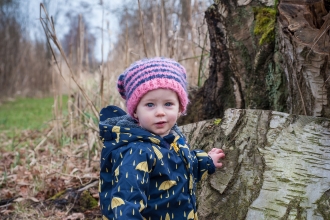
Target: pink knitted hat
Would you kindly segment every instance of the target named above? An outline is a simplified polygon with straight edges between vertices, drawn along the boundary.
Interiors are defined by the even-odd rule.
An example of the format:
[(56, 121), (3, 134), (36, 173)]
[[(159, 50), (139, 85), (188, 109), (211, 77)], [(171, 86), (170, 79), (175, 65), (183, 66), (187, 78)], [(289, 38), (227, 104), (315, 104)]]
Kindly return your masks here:
[(117, 86), (119, 92), (122, 97), (126, 100), (127, 109), (129, 115), (133, 116), (137, 106), (142, 97), (148, 92), (152, 90), (159, 89), (168, 89), (172, 90), (177, 93), (180, 103), (180, 110), (185, 113), (188, 102), (188, 96), (186, 86), (186, 71), (184, 67), (176, 61), (166, 58), (155, 57), (157, 58), (145, 59), (138, 61), (134, 63), (121, 74), (118, 79)]

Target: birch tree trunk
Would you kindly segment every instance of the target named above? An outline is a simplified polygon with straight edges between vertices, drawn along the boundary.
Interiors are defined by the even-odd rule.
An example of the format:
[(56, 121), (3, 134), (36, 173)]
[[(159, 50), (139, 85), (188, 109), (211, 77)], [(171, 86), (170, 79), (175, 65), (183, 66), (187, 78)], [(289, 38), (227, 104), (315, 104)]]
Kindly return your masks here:
[(329, 35), (330, 16), (326, 9), (323, 0), (305, 1), (282, 0), (278, 7), (279, 12), (278, 33), (279, 38), (278, 47), (283, 63), (281, 67), (285, 74), (288, 85), (288, 97), (287, 101), (288, 111), (292, 113), (299, 114), (330, 117), (330, 111), (329, 100), (330, 96), (329, 63), (330, 42)]
[(273, 110), (294, 114), (326, 117), (330, 117), (330, 76), (329, 63), (330, 41), (329, 33), (330, 25), (330, 16), (326, 7), (330, 1), (318, 0), (281, 0), (277, 3), (273, 0), (233, 0), (223, 1), (215, 0), (205, 13), (205, 18), (208, 25), (211, 46), (210, 53), (209, 77), (205, 84), (191, 98), (191, 104), (188, 108), (188, 115), (180, 119), (180, 124), (184, 124), (217, 117), (222, 117), (226, 108), (255, 109)]
[(197, 193), (199, 219), (203, 220), (260, 219), (330, 219), (330, 120), (325, 118), (293, 115), (274, 111), (227, 109), (221, 122), (217, 120), (209, 120), (183, 126), (182, 129), (187, 136), (192, 148), (198, 148), (207, 151), (214, 147), (222, 148), (226, 154), (223, 168), (218, 170), (204, 182), (200, 183)]

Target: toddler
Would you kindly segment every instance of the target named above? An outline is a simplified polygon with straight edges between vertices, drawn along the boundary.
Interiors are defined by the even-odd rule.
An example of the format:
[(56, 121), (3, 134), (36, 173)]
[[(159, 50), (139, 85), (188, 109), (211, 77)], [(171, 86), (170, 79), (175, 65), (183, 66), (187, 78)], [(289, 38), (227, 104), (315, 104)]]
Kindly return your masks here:
[(144, 59), (133, 64), (120, 75), (118, 81), (118, 91), (125, 100), (128, 113), (115, 106), (108, 106), (100, 111), (100, 137), (104, 144), (101, 155), (101, 165), (99, 186), (100, 202), (103, 219), (123, 219), (127, 220), (140, 219), (152, 220), (187, 219), (197, 219), (196, 198), (195, 194), (196, 182), (215, 172), (215, 167), (219, 168), (223, 165), (217, 161), (225, 156), (221, 149), (213, 148), (208, 154), (201, 150), (190, 150), (185, 138), (176, 125), (176, 121), (186, 110), (188, 102), (188, 96), (186, 86), (186, 72), (183, 66), (173, 60), (166, 58), (154, 58), (150, 59)]

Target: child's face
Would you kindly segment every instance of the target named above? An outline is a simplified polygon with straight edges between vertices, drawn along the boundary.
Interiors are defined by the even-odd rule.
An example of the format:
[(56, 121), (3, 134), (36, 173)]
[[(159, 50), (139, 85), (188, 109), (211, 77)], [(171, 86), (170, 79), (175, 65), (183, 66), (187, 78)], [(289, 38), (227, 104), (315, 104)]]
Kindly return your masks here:
[(166, 136), (169, 132), (176, 122), (180, 114), (180, 108), (179, 101), (177, 95), (174, 91), (167, 89), (157, 89), (151, 91), (144, 95), (140, 101), (134, 114), (134, 117), (138, 119), (140, 126), (149, 131), (162, 137)]

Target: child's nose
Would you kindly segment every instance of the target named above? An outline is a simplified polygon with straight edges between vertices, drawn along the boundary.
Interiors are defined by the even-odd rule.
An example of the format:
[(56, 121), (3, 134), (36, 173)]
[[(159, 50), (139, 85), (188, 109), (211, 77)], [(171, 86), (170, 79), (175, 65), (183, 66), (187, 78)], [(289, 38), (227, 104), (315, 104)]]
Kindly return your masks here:
[(164, 116), (165, 115), (165, 111), (164, 111), (163, 107), (157, 107), (156, 111), (156, 115), (159, 116)]

